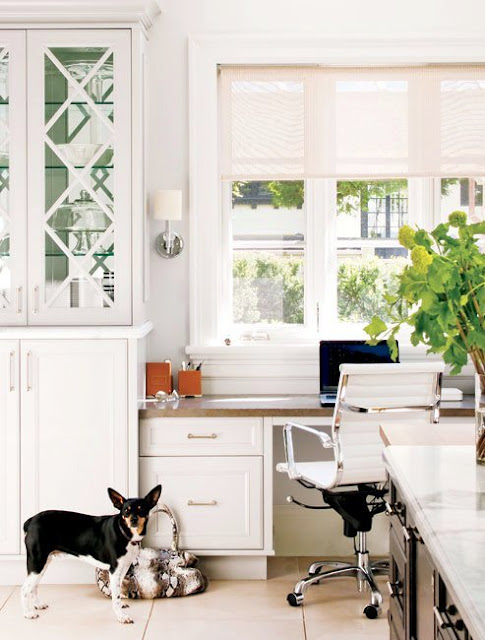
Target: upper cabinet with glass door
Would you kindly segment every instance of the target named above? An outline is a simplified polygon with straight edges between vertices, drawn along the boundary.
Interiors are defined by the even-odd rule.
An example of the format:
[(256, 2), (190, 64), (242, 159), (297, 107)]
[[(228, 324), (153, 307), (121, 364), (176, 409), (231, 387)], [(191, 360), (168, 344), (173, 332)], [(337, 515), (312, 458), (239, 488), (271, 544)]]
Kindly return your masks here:
[(130, 324), (131, 320), (131, 131), (130, 32), (126, 30), (53, 30), (29, 32), (27, 36), (28, 80), (28, 222), (28, 324)]
[(25, 155), (26, 127), (25, 50), (25, 31), (0, 31), (0, 323), (13, 325), (26, 323), (26, 182)]

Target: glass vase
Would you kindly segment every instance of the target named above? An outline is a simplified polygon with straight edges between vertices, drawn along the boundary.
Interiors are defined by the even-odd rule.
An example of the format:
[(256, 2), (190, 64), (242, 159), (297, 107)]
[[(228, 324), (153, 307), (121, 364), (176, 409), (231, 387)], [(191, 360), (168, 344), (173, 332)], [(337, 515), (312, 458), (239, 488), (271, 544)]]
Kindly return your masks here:
[(485, 374), (481, 374), (475, 373), (475, 417), (476, 457), (477, 464), (485, 464)]

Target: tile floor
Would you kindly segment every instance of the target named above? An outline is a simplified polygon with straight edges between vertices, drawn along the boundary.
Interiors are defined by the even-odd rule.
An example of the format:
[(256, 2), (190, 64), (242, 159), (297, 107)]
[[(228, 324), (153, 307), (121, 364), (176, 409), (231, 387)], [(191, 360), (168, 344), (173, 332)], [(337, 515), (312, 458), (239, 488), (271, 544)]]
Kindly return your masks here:
[(368, 601), (366, 595), (356, 592), (354, 579), (340, 578), (309, 588), (302, 607), (290, 607), (286, 602), (286, 596), (300, 575), (305, 575), (312, 558), (272, 558), (270, 562), (268, 581), (212, 581), (205, 593), (182, 598), (130, 601), (130, 614), (136, 622), (132, 625), (120, 625), (115, 620), (108, 600), (93, 585), (64, 586), (40, 585), (39, 590), (40, 598), (51, 605), (35, 621), (22, 618), (19, 597), (19, 587), (0, 587), (0, 638), (7, 640), (98, 640), (242, 640), (330, 640), (337, 637), (341, 640), (387, 640), (389, 636), (386, 616), (387, 602), (384, 576), (378, 579), (385, 601), (381, 618), (371, 621), (363, 616), (362, 609)]

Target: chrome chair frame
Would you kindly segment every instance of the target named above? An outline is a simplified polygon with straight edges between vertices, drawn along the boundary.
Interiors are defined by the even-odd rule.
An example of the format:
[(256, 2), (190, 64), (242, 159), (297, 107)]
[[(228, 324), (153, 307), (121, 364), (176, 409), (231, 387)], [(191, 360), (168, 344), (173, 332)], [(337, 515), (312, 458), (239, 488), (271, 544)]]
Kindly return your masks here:
[[(283, 436), (285, 455), (287, 462), (287, 473), (290, 479), (296, 480), (305, 487), (319, 489), (322, 493), (324, 501), (338, 489), (343, 473), (343, 455), (340, 443), (339, 434), (343, 411), (367, 414), (374, 414), (419, 411), (427, 411), (430, 415), (430, 423), (439, 422), (441, 394), (442, 372), (436, 371), (434, 398), (430, 405), (413, 405), (398, 407), (363, 407), (350, 404), (345, 401), (349, 375), (344, 373), (340, 378), (333, 424), (334, 439), (324, 432), (308, 426), (292, 422), (286, 423), (283, 429)], [(363, 611), (368, 618), (376, 618), (381, 611), (382, 596), (375, 580), (375, 575), (388, 574), (389, 561), (370, 562), (367, 547), (367, 531), (357, 531), (355, 549), (355, 563), (327, 561), (315, 562), (310, 565), (307, 576), (297, 582), (292, 593), (288, 594), (287, 600), (291, 606), (302, 605), (306, 589), (311, 585), (336, 576), (355, 575), (359, 592), (370, 590), (370, 602)], [(309, 483), (307, 479), (303, 480), (296, 467), (292, 434), (293, 428), (317, 436), (323, 448), (335, 449), (336, 475), (332, 486), (325, 489)], [(384, 484), (375, 483), (369, 493), (382, 494), (382, 506), (379, 510), (384, 511), (383, 497), (387, 490)], [(286, 500), (307, 508), (332, 508), (327, 501), (327, 506), (315, 507), (303, 503), (290, 496)], [(325, 571), (321, 571), (326, 567), (334, 567)]]

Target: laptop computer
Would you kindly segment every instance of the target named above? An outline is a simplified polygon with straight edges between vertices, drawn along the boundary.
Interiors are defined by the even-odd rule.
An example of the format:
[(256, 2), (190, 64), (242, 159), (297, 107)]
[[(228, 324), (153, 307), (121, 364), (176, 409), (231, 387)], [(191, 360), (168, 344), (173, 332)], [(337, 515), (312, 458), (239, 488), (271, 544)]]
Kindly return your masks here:
[(320, 342), (320, 406), (335, 406), (340, 373), (339, 368), (341, 363), (384, 363), (399, 362), (399, 356), (394, 362), (391, 358), (390, 351), (386, 341), (381, 341), (375, 345), (369, 345), (363, 340), (325, 340)]

